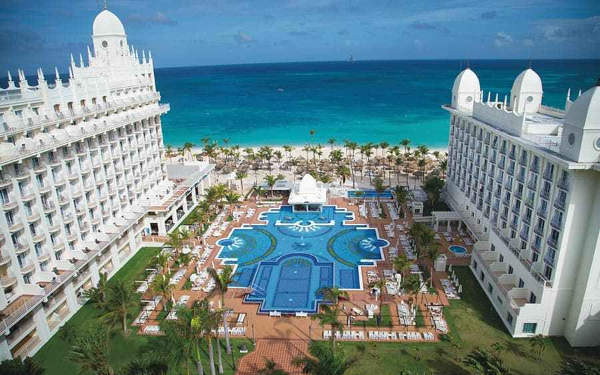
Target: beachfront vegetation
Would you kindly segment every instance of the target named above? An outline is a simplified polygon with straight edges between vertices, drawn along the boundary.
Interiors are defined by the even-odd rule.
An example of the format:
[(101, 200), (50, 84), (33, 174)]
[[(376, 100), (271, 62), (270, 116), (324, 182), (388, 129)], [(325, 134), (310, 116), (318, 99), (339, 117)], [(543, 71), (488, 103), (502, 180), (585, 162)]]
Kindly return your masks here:
[[(97, 374), (164, 374), (185, 373), (186, 360), (193, 365), (191, 374), (197, 373), (197, 360), (210, 367), (210, 352), (207, 338), (198, 337), (193, 352), (189, 351), (190, 357), (185, 357), (188, 346), (182, 347), (166, 336), (158, 336), (138, 335), (138, 327), (132, 327), (131, 323), (140, 311), (139, 294), (132, 292), (128, 301), (131, 305), (118, 303), (128, 307), (126, 319), (129, 332), (125, 334), (120, 324), (106, 325), (101, 321), (106, 312), (99, 304), (89, 301), (60, 329), (58, 334), (46, 343), (34, 357), (35, 363), (45, 370), (43, 375), (82, 374), (88, 375)], [(157, 257), (161, 248), (142, 248), (109, 280), (105, 284), (107, 302), (111, 299), (111, 290), (124, 288), (133, 288), (134, 283), (147, 267), (153, 267), (161, 260)], [(231, 356), (224, 356), (221, 360), (224, 374), (234, 375), (235, 367)], [(243, 343), (247, 348), (252, 349), (251, 340), (231, 340), (234, 347)], [(243, 355), (234, 349), (233, 356), (236, 362)], [(0, 363), (0, 373), (12, 374), (2, 370), (4, 365)], [(122, 293), (118, 292), (116, 299), (121, 300)], [(215, 319), (221, 319), (220, 313)], [(222, 347), (225, 343), (216, 343)], [(197, 314), (205, 314), (199, 310)], [(219, 357), (217, 353), (217, 368)]]

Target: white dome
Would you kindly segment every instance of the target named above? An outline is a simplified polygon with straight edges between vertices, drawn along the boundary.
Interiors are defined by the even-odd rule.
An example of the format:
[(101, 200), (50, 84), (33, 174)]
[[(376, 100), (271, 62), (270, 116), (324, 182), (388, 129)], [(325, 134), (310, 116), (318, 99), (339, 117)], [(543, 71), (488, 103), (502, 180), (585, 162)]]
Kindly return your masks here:
[(453, 89), (452, 88), (453, 93), (465, 92), (470, 93), (480, 92), (480, 84), (479, 80), (477, 76), (470, 68), (466, 68), (457, 76), (454, 82)]
[(570, 107), (565, 118), (565, 124), (580, 128), (600, 130), (600, 86), (595, 86), (584, 93), (578, 98), (575, 101)]
[(117, 16), (111, 12), (107, 10), (102, 10), (96, 17), (93, 23), (93, 36), (116, 35), (125, 36), (125, 31), (123, 25)]
[(519, 74), (519, 75), (515, 80), (512, 89), (513, 96), (516, 93), (542, 93), (542, 83), (541, 79), (538, 74), (534, 71), (529, 68)]
[(310, 174), (306, 174), (302, 179), (299, 188), (299, 193), (301, 194), (310, 193), (314, 193), (318, 192), (317, 184), (315, 179)]

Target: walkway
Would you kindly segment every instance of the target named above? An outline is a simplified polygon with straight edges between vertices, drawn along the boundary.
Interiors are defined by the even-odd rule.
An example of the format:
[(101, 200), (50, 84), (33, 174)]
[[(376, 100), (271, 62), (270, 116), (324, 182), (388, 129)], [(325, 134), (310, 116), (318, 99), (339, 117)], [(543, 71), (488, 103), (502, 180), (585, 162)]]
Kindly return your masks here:
[(299, 368), (292, 365), (293, 358), (303, 354), (308, 354), (308, 343), (304, 341), (294, 340), (258, 340), (255, 350), (241, 359), (239, 363), (239, 368), (235, 375), (256, 375), (260, 369), (265, 368), (266, 358), (274, 361), (277, 365), (277, 369), (281, 369), (291, 375), (301, 375), (302, 373)]

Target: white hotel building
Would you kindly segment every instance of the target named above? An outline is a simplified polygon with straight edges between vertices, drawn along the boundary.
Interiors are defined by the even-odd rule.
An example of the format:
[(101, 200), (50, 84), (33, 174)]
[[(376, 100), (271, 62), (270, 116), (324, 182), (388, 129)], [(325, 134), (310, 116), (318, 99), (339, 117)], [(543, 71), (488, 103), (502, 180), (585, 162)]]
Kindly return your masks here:
[(572, 102), (567, 94), (565, 111), (542, 105), (542, 79), (530, 68), (517, 77), (512, 88), (510, 99), (501, 101), (481, 91), (479, 80), (473, 71), (466, 69), (456, 79), (452, 92), (452, 104), (442, 107), (451, 114), (448, 174), (445, 199), (458, 212), (476, 239), (470, 268), (513, 337), (526, 337), (539, 334), (565, 337), (573, 347), (600, 345), (600, 86), (593, 87)]
[(88, 49), (87, 66), (81, 56), (78, 64), (71, 58), (68, 79), (61, 78), (57, 70), (51, 79), (38, 69), (36, 86), (30, 85), (21, 70), (15, 80), (9, 75), (8, 88), (0, 90), (0, 359), (32, 355), (85, 303), (81, 293), (95, 284), (101, 272), (106, 272), (110, 277), (144, 245), (144, 236), (148, 234), (166, 235), (196, 205), (205, 186), (210, 184), (212, 166), (200, 163), (168, 166), (164, 155), (161, 115), (169, 110), (169, 105), (159, 104), (160, 96), (156, 89), (152, 56), (139, 53), (129, 46), (123, 25), (113, 13), (104, 10), (95, 19), (93, 25), (93, 53)]

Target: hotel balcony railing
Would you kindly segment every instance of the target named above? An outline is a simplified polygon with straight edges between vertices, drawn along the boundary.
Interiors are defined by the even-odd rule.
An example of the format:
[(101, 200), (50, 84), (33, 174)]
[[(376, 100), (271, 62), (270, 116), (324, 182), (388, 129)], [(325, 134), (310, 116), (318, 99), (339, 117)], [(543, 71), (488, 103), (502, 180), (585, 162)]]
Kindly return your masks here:
[(511, 151), (508, 156), (510, 159), (514, 160), (516, 159), (516, 155), (515, 151)]
[(550, 253), (547, 253), (544, 257), (544, 263), (549, 266), (554, 268), (555, 266), (554, 261), (555, 263), (555, 258), (550, 256)]
[(552, 248), (556, 250), (558, 250), (558, 240), (556, 239), (554, 239), (550, 236), (548, 236), (546, 241), (548, 245)]
[(563, 200), (559, 198), (557, 198), (554, 203), (554, 206), (559, 209), (563, 211), (565, 210), (566, 204), (565, 200)]
[(0, 137), (9, 134), (18, 133), (40, 127), (44, 127), (52, 124), (69, 120), (74, 121), (80, 118), (92, 116), (106, 112), (108, 110), (117, 110), (128, 107), (134, 104), (147, 102), (153, 100), (160, 99), (160, 93), (150, 93), (145, 97), (131, 98), (133, 101), (114, 103), (109, 103), (87, 106), (84, 108), (87, 110), (81, 110), (73, 111), (69, 110), (62, 112), (55, 112), (55, 115), (50, 117), (46, 116), (46, 119), (39, 118), (35, 120), (31, 118), (23, 119), (19, 122), (18, 126), (7, 127), (9, 126), (0, 127)]
[(18, 201), (12, 193), (10, 193), (6, 195), (8, 196), (2, 198), (1, 202), (3, 209), (8, 210), (15, 208), (17, 205)]
[(518, 228), (518, 221), (511, 221), (510, 224), (509, 224), (512, 229), (517, 230)]
[(522, 217), (522, 219), (524, 223), (529, 224), (531, 223), (531, 217), (526, 215)]
[(9, 230), (11, 232), (15, 232), (23, 228), (23, 226), (22, 222), (18, 219), (13, 219), (13, 220), (8, 222)]
[(533, 178), (530, 178), (527, 184), (527, 187), (530, 189), (535, 190), (537, 187), (537, 179)]
[(512, 191), (512, 181), (508, 180), (504, 183), (504, 185), (505, 189), (509, 191)]
[(541, 254), (541, 245), (539, 245), (534, 242), (531, 245), (531, 249), (535, 252), (539, 254), (540, 252)]
[(521, 255), (520, 251), (511, 244), (509, 239), (501, 233), (499, 229), (495, 226), (492, 226), (492, 230), (502, 241), (527, 269), (537, 282), (547, 287), (551, 287), (552, 285), (551, 281), (547, 280), (544, 276), (535, 270), (532, 266), (531, 262), (527, 259)]
[(523, 195), (523, 194), (522, 190), (517, 190), (514, 192), (514, 196), (517, 198), (521, 199)]
[(533, 208), (534, 198), (530, 197), (528, 197), (524, 200), (524, 204), (531, 208)]
[(519, 164), (523, 166), (527, 166), (527, 158), (525, 157), (521, 157), (519, 160)]
[(562, 219), (559, 219), (558, 216), (555, 215), (550, 222), (550, 225), (554, 228), (558, 230), (561, 230), (562, 228)]
[(543, 237), (544, 233), (544, 228), (539, 226), (535, 226), (533, 232)]
[(540, 172), (539, 171), (539, 163), (532, 163), (530, 166), (530, 170), (536, 173)]
[(511, 210), (514, 214), (519, 215), (520, 213), (520, 205), (516, 205), (516, 204), (512, 206)]
[(550, 195), (550, 190), (543, 189), (540, 194), (540, 196), (546, 199), (549, 199)]
[(568, 191), (570, 186), (570, 182), (569, 179), (562, 178), (558, 180), (557, 185), (560, 188)]
[(528, 237), (529, 233), (527, 231), (521, 230), (519, 233), (520, 238), (524, 241), (527, 241), (528, 239)]
[(516, 178), (517, 178), (518, 181), (523, 183), (524, 181), (525, 183), (525, 173), (519, 173)]
[[(121, 127), (125, 124), (142, 120), (160, 113), (164, 113), (170, 110), (169, 104), (161, 104), (157, 106), (151, 106), (147, 108), (140, 108), (132, 110), (130, 113), (112, 115), (102, 124), (94, 124), (92, 132), (80, 126), (78, 134), (68, 136), (60, 140), (54, 137), (51, 142), (41, 143), (36, 147), (30, 148), (22, 148), (16, 149), (11, 153), (7, 153), (0, 158), (0, 162), (5, 163), (22, 159), (65, 146), (69, 145), (75, 141), (104, 133), (112, 129), (116, 129)], [(63, 160), (74, 157), (73, 154), (61, 156)]]
[(547, 209), (544, 209), (540, 206), (537, 211), (537, 215), (544, 218), (548, 218), (547, 217), (548, 212)]
[(546, 180), (551, 181), (552, 181), (553, 177), (553, 171), (549, 170), (545, 170), (542, 177)]

